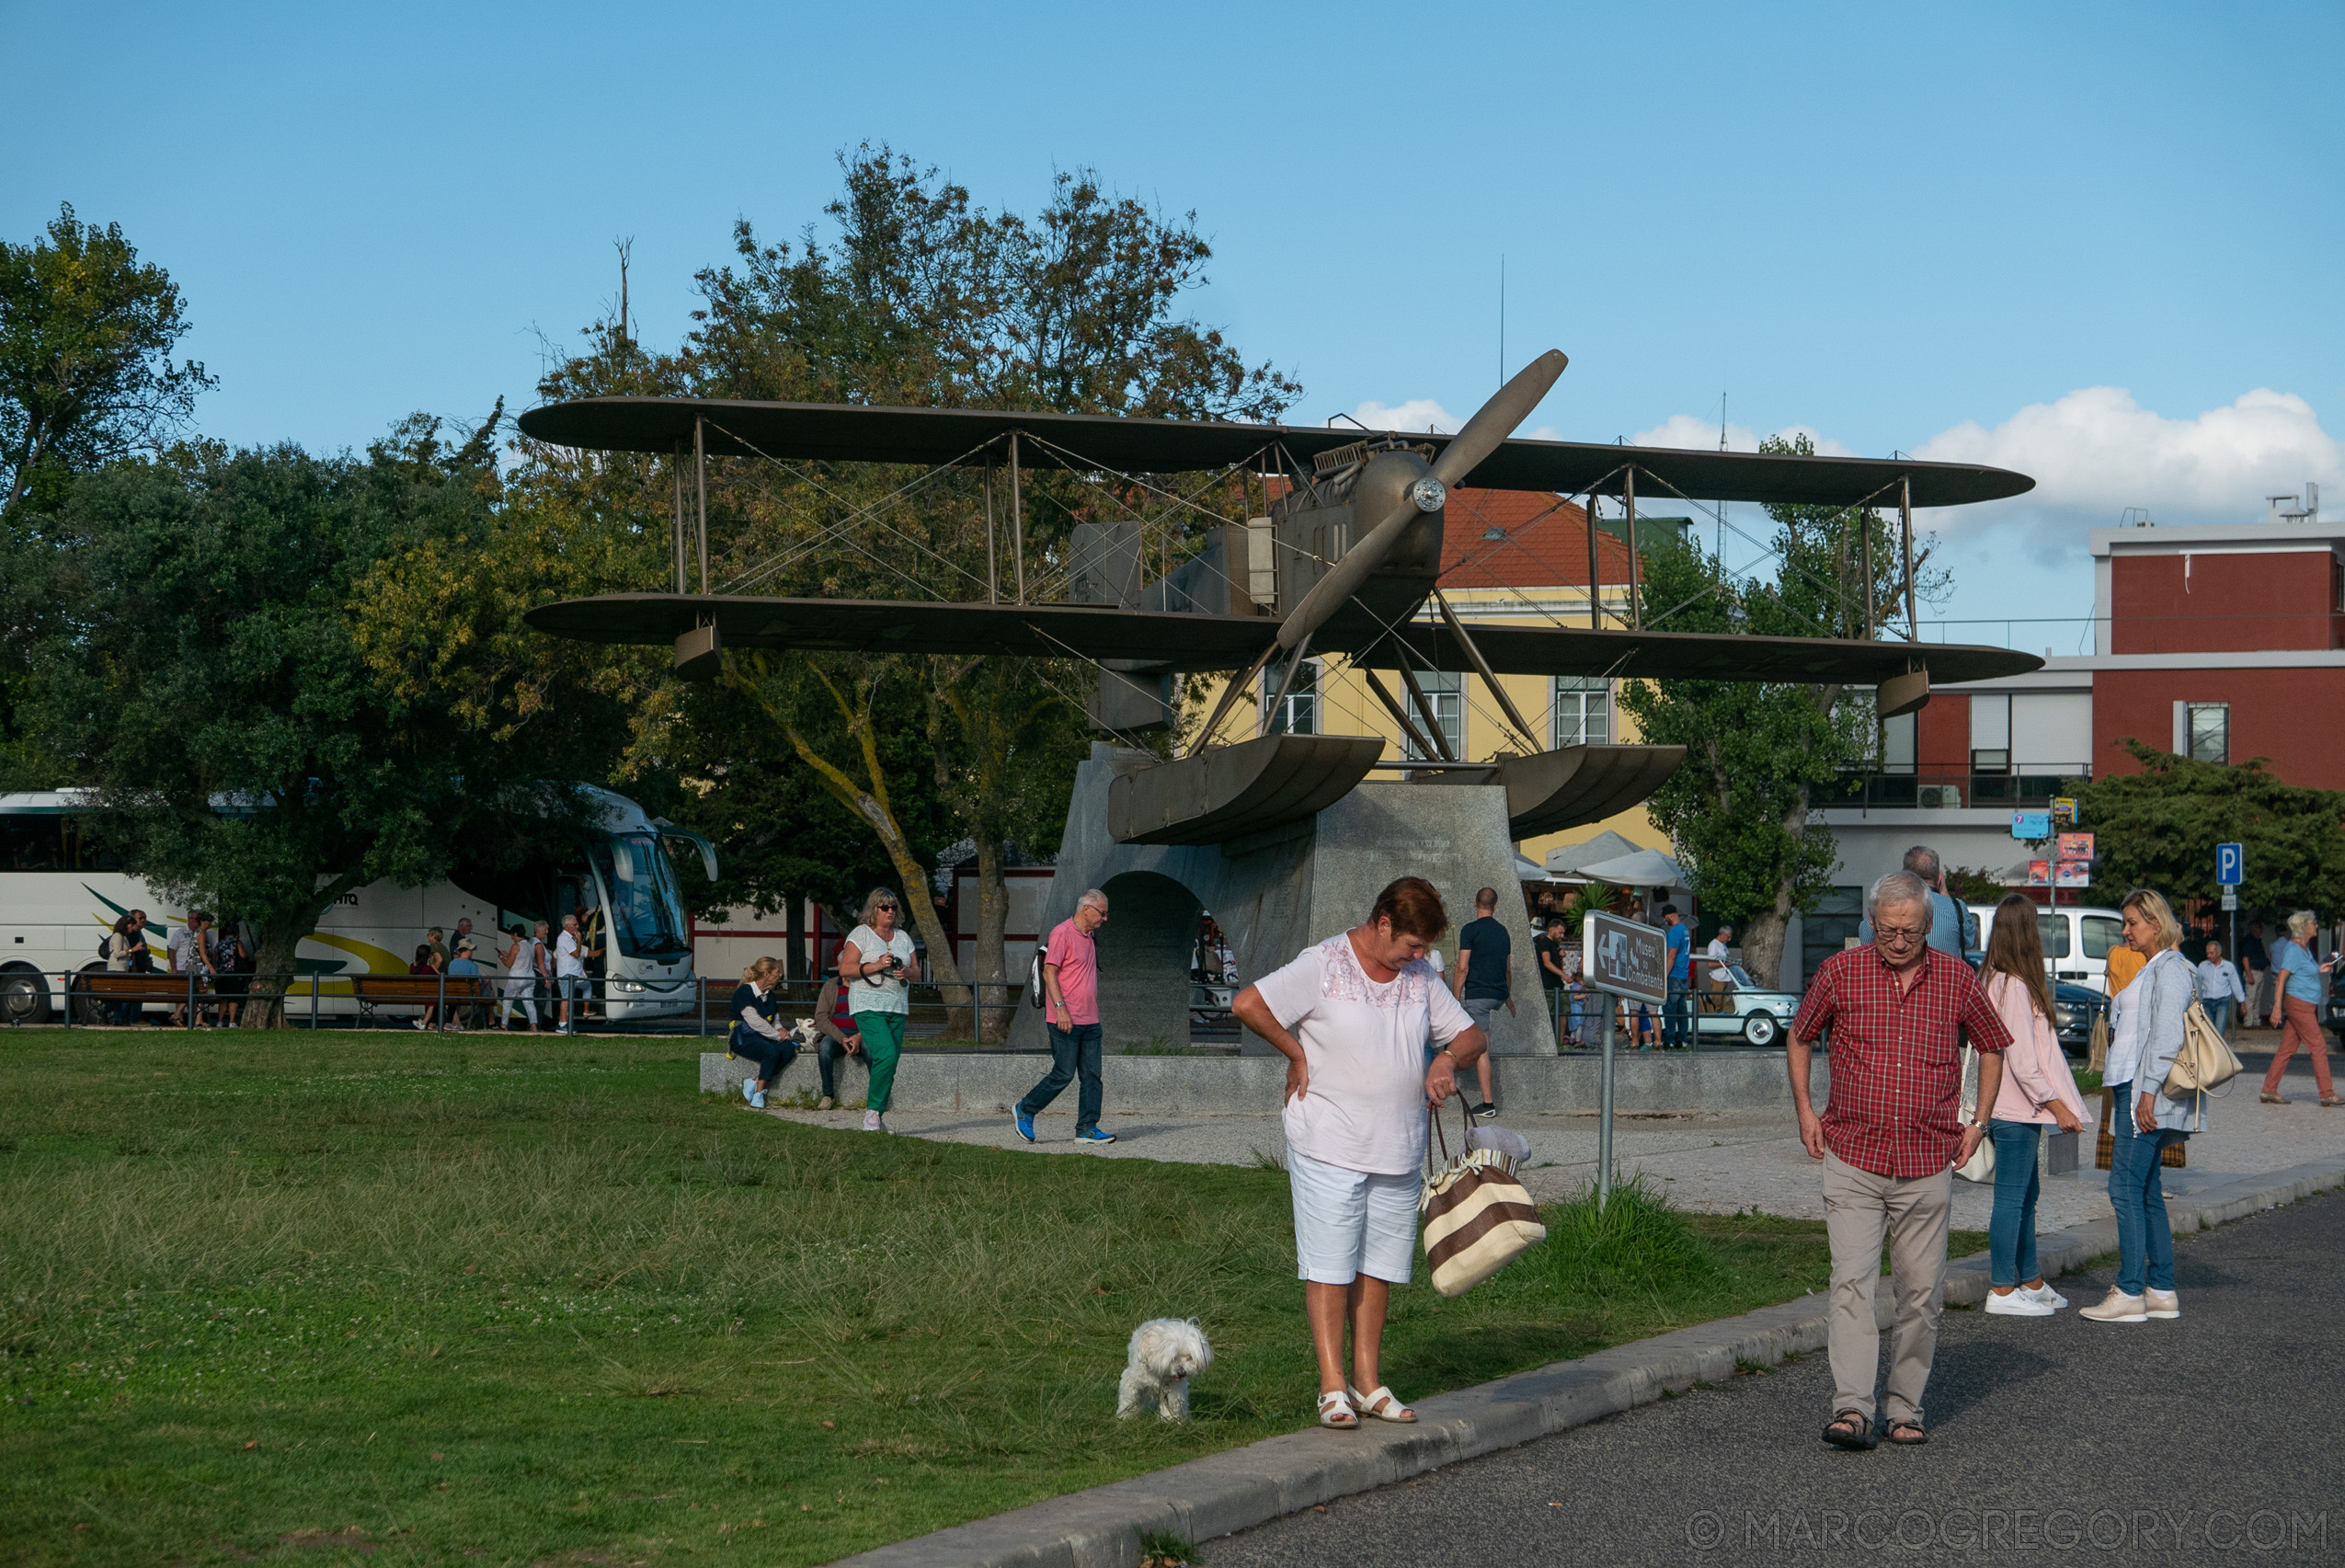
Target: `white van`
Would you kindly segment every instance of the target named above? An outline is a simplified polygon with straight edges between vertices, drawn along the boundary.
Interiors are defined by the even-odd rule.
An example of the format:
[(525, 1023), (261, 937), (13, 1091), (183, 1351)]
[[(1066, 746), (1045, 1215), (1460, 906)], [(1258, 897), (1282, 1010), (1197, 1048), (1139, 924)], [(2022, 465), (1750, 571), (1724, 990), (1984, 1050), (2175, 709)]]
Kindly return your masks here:
[[(2122, 944), (2122, 915), (2113, 909), (2064, 905), (2053, 908), (2038, 907), (2039, 932), (2053, 979), (2106, 993), (2107, 955)], [(1993, 922), (1996, 906), (1987, 903), (1967, 906), (1977, 918), (1982, 947)]]

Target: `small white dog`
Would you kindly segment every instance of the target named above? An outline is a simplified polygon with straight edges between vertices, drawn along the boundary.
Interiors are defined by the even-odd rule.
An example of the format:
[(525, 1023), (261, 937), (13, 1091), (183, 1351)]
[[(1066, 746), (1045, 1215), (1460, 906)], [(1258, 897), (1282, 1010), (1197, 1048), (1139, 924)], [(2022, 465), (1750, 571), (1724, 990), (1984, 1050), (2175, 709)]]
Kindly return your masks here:
[(1162, 1420), (1184, 1421), (1188, 1414), (1189, 1379), (1212, 1365), (1212, 1349), (1196, 1321), (1163, 1318), (1144, 1322), (1132, 1334), (1128, 1347), (1128, 1361), (1120, 1381), (1118, 1416), (1127, 1419), (1138, 1414), (1145, 1402), (1154, 1402)]

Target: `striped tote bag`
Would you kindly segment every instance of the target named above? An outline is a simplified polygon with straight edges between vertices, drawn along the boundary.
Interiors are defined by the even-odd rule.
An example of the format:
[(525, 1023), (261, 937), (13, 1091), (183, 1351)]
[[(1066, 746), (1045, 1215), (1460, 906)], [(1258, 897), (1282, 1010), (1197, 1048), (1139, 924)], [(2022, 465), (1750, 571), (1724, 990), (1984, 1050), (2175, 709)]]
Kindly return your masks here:
[(1545, 1240), (1546, 1232), (1528, 1193), (1515, 1177), (1515, 1158), (1493, 1149), (1474, 1147), (1472, 1127), (1461, 1095), (1458, 1101), (1465, 1129), (1463, 1151), (1452, 1157), (1436, 1116), (1428, 1109), (1431, 1134), (1440, 1139), (1443, 1165), (1437, 1172), (1432, 1169), (1432, 1137), (1428, 1137), (1427, 1171), (1420, 1203), (1424, 1243), (1434, 1286), (1443, 1297), (1455, 1298), (1492, 1276), (1515, 1257)]

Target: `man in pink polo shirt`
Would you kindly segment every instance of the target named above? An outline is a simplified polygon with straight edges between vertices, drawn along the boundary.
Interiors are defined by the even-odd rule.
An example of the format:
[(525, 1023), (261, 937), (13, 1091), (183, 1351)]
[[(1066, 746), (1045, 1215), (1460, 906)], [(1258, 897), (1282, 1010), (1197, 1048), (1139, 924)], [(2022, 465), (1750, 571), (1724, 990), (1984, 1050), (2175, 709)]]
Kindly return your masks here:
[(1044, 956), (1045, 1013), (1054, 1060), (1053, 1068), (1012, 1111), (1017, 1133), (1030, 1144), (1035, 1140), (1034, 1119), (1080, 1074), (1076, 1140), (1099, 1144), (1114, 1143), (1115, 1137), (1098, 1127), (1104, 1095), (1101, 1073), (1103, 1035), (1098, 1006), (1094, 933), (1109, 916), (1105, 893), (1094, 888), (1082, 893), (1073, 916), (1052, 930)]

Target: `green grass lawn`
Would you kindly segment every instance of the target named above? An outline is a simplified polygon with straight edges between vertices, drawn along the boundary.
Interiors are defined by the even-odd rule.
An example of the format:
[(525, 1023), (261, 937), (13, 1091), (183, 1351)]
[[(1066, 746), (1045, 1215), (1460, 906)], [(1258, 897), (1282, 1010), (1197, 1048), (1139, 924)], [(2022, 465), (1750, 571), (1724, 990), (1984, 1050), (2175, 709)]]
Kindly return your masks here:
[[(694, 1091), (697, 1041), (26, 1031), (0, 1034), (0, 1554), (13, 1562), (810, 1563), (1308, 1425), (1316, 1386), (1294, 1270), (1286, 1181), (1278, 1171), (1034, 1156), (795, 1126)], [(1630, 1200), (1605, 1216), (1553, 1210), (1550, 1242), (1454, 1303), (1420, 1283), (1396, 1293), (1386, 1375), (1412, 1399), (1822, 1288), (1827, 1269), (1820, 1225), (1765, 1219), (1684, 1218)], [(1112, 1419), (1128, 1333), (1152, 1315), (1197, 1316), (1217, 1347), (1186, 1426)]]

